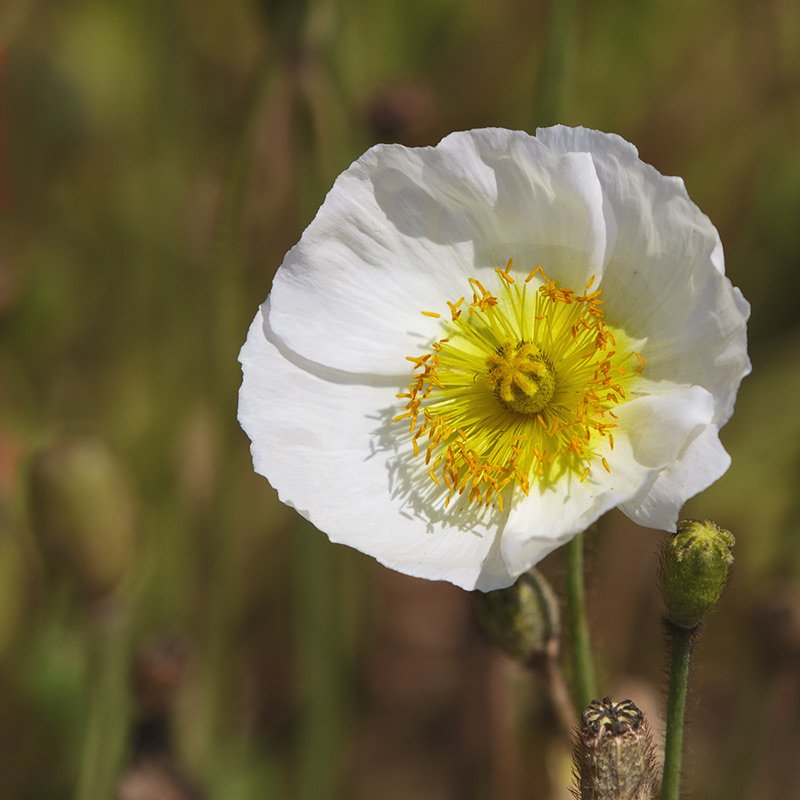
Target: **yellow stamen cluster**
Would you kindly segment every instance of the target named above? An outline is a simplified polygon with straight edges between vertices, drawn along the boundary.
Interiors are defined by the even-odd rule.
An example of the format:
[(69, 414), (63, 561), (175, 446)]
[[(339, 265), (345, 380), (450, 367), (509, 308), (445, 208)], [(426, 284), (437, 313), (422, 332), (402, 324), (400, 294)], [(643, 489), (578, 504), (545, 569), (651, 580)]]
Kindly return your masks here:
[(497, 351), (486, 358), (487, 380), (494, 392), (498, 402), (510, 411), (523, 414), (534, 414), (544, 409), (552, 397), (555, 387), (555, 371), (538, 346), (530, 342), (513, 342), (509, 341), (500, 346)]
[(629, 386), (644, 366), (644, 358), (625, 346), (626, 336), (606, 325), (600, 290), (590, 292), (594, 277), (585, 285), (583, 295), (560, 286), (538, 267), (519, 282), (510, 274), (511, 260), (504, 269), (497, 269), (501, 291), (493, 295), (476, 278), (468, 279), (473, 296), (448, 303), (450, 320), (427, 310), (423, 315), (440, 318), (446, 335), (432, 344), (430, 353), (408, 357), (416, 372), (406, 391), (397, 395), (408, 402), (394, 421), (408, 420), (414, 455), (423, 458), (427, 474), (443, 494), (445, 507), (457, 495), (466, 496), (471, 503), (502, 507), (515, 486), (527, 494), (533, 481), (552, 483), (569, 474), (583, 482), (590, 475), (591, 463), (597, 459), (608, 472), (612, 470), (606, 458), (598, 458), (597, 446), (604, 438), (613, 450), (614, 408), (627, 399)]

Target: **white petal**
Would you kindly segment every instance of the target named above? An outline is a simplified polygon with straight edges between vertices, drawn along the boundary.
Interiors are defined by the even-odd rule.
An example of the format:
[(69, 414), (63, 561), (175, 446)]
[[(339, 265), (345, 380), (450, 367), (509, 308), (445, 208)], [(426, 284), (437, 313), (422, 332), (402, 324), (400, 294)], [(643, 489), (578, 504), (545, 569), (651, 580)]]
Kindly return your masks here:
[(739, 383), (751, 368), (746, 351), (746, 321), (749, 315), (749, 306), (724, 275), (724, 260), (717, 230), (690, 199), (681, 179), (665, 176), (639, 159), (636, 148), (618, 136), (580, 128), (574, 129), (559, 126), (538, 131), (537, 137), (558, 153), (583, 152), (592, 154), (603, 191), (609, 245), (602, 284), (609, 322), (626, 330), (633, 338), (649, 340), (645, 352), (648, 377), (704, 386), (715, 396), (715, 422), (721, 426), (730, 417)]
[(600, 448), (598, 457), (605, 457), (612, 468), (608, 473), (599, 461), (594, 463), (589, 478), (582, 484), (576, 476), (569, 476), (552, 487), (532, 486), (530, 494), (519, 501), (510, 512), (501, 543), (502, 558), (509, 574), (517, 575), (535, 564), (550, 552), (587, 528), (605, 512), (622, 503), (627, 514), (629, 508), (647, 518), (645, 511), (650, 494), (676, 459), (689, 450), (691, 444), (708, 423), (713, 412), (713, 400), (708, 392), (699, 387), (677, 387), (663, 388), (664, 394), (638, 398), (617, 408), (618, 421), (613, 452), (607, 443)]
[(594, 490), (586, 483), (580, 484), (578, 478), (571, 477), (546, 490), (534, 484), (528, 496), (518, 502), (511, 511), (501, 542), (502, 559), (509, 574), (517, 575), (535, 565), (551, 552), (579, 533), (583, 532), (604, 513), (619, 503), (619, 496), (612, 490)]
[(582, 153), (556, 154), (527, 133), (498, 129), (483, 129), (449, 135), (436, 148), (448, 156), (442, 163), (447, 168), (442, 177), (449, 184), (461, 182), (477, 163), (492, 176), (496, 192), (487, 211), (496, 232), (496, 239), (485, 235), (479, 251), (489, 248), (486, 261), (490, 266), (504, 265), (508, 257), (513, 257), (525, 272), (540, 264), (564, 285), (577, 288), (582, 287), (588, 278), (602, 269), (606, 246), (605, 222), (602, 211), (602, 193), (591, 158)]
[(504, 267), (510, 257), (522, 272), (541, 264), (565, 285), (580, 288), (589, 276), (600, 272), (606, 248), (601, 192), (591, 157), (580, 153), (557, 155), (525, 133), (494, 129), (451, 134), (435, 148), (411, 149), (395, 145), (378, 145), (367, 152), (337, 179), (316, 217), (284, 261), (273, 284), (270, 322), (275, 332), (294, 352), (314, 362), (356, 373), (394, 375), (405, 374), (406, 358), (428, 348), (431, 340), (441, 336), (439, 324), (420, 311), (447, 312), (446, 303), (468, 293), (467, 277), (473, 276), (495, 285), (494, 267)]
[(244, 376), (240, 393), (239, 420), (251, 441), (255, 470), (267, 478), (282, 498), (334, 541), (347, 544), (408, 575), (447, 580), (470, 590), (481, 577), (483, 564), (499, 531), (498, 521), (415, 512), (414, 501), (407, 492), (398, 490), (396, 464), (411, 457), (386, 445), (387, 417), (396, 406), (394, 386), (358, 383), (352, 376), (299, 361), (278, 344), (259, 310), (240, 355)]
[(578, 477), (570, 475), (552, 487), (532, 486), (529, 495), (518, 502), (509, 514), (502, 541), (502, 555), (508, 572), (518, 574), (536, 564), (550, 552), (585, 530), (603, 514), (620, 503), (630, 499), (648, 480), (653, 470), (635, 460), (630, 443), (624, 436), (620, 436), (616, 445), (613, 472), (608, 474), (599, 462), (593, 465), (589, 478), (581, 484)]
[(711, 423), (713, 412), (713, 398), (708, 391), (699, 386), (683, 387), (665, 385), (661, 394), (653, 394), (635, 399), (616, 408), (618, 427), (615, 431), (615, 440), (624, 437), (630, 442), (633, 456), (638, 463), (647, 467), (661, 470), (678, 458), (688, 442), (698, 434), (701, 428)]
[(731, 459), (720, 443), (716, 426), (703, 427), (696, 436), (687, 443), (678, 460), (661, 471), (652, 487), (647, 487), (632, 501), (621, 506), (621, 510), (636, 523), (648, 527), (671, 531), (675, 530), (681, 507), (689, 498), (702, 491), (722, 476), (730, 465)]

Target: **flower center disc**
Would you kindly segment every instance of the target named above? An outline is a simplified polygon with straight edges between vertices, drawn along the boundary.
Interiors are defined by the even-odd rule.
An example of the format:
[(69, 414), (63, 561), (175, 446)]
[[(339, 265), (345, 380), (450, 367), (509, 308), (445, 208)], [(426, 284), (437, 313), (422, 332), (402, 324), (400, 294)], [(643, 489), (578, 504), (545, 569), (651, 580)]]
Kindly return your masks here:
[(565, 479), (587, 480), (596, 462), (610, 473), (609, 455), (614, 446), (615, 407), (626, 401), (628, 391), (645, 364), (623, 331), (606, 324), (600, 290), (590, 291), (594, 278), (588, 281), (582, 293), (558, 285), (538, 267), (520, 281), (510, 274), (511, 262), (503, 269), (496, 269), (501, 290), (492, 294), (479, 280), (471, 278), (472, 299), (448, 301), (449, 319), (434, 311), (421, 311), (426, 316), (440, 319), (443, 337), (431, 343), (430, 353), (407, 357), (416, 370), (407, 390), (396, 395), (406, 401), (404, 411), (392, 421), (407, 420), (414, 456), (421, 459), (419, 490), (432, 503), (442, 496), (446, 508), (455, 496), (465, 496), (468, 503), (502, 508), (517, 489), (527, 495), (533, 480), (546, 486)]
[(529, 342), (506, 342), (493, 354), (486, 358), (487, 379), (498, 401), (504, 408), (516, 413), (529, 415), (538, 413), (545, 408), (553, 396), (556, 384), (556, 376), (553, 368), (537, 345)]

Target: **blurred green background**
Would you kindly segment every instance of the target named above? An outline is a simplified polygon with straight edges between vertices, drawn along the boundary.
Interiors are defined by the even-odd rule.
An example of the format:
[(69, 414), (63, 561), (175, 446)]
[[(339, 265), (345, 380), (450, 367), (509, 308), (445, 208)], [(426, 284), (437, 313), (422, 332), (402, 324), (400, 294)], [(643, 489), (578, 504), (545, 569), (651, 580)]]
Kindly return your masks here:
[[(754, 366), (723, 439), (735, 459), (728, 475), (686, 510), (728, 526), (738, 537), (733, 582), (700, 641), (690, 702), (686, 787), (697, 800), (800, 798), (800, 338), (797, 271), (800, 260), (800, 9), (794, 0), (479, 2), (472, 0), (140, 0), (6, 0), (0, 14), (0, 798), (39, 800), (323, 799), (440, 800), (565, 798), (570, 768), (568, 743), (560, 738), (539, 684), (489, 647), (474, 629), (466, 592), (389, 573), (366, 557), (333, 545), (280, 504), (267, 482), (252, 473), (247, 440), (236, 424), (237, 350), (286, 250), (297, 241), (336, 175), (373, 142), (433, 144), (451, 130), (491, 125), (528, 129), (557, 121), (619, 132), (663, 173), (683, 175), (691, 195), (721, 230), (730, 277), (752, 303), (751, 350)], [(636, 699), (659, 729), (664, 647), (656, 589), (658, 533), (638, 529), (615, 512), (589, 542), (587, 577), (593, 635), (599, 650), (603, 691)], [(544, 566), (557, 590), (564, 573), (558, 552)]]

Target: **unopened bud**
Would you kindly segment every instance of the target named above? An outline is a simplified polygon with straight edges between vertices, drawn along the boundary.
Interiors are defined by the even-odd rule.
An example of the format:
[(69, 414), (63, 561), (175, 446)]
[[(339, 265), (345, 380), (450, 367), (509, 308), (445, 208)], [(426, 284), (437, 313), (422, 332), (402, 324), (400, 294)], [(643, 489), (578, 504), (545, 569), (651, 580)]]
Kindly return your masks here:
[(550, 585), (536, 569), (522, 574), (514, 585), (504, 589), (488, 592), (473, 592), (474, 604), (478, 623), (494, 644), (512, 657), (528, 663), (545, 654), (548, 646), (559, 637), (559, 618), (558, 601)]
[(132, 565), (136, 550), (135, 502), (126, 476), (120, 464), (103, 443), (90, 439), (71, 439), (56, 444), (37, 453), (32, 460), (30, 478), (31, 519), (46, 565), (54, 572), (68, 575), (88, 597), (98, 597), (109, 593), (116, 587)]
[(710, 521), (685, 520), (680, 522), (676, 533), (665, 543), (662, 556), (661, 579), (661, 594), (666, 607), (668, 620), (678, 628), (694, 629), (716, 605), (726, 584), (733, 556), (731, 551), (735, 541), (733, 535)]
[(644, 715), (630, 699), (616, 702), (607, 697), (593, 702), (582, 713), (581, 727), (576, 738), (574, 756), (577, 787), (574, 793), (578, 800), (651, 800), (656, 797), (657, 778), (652, 737)]

